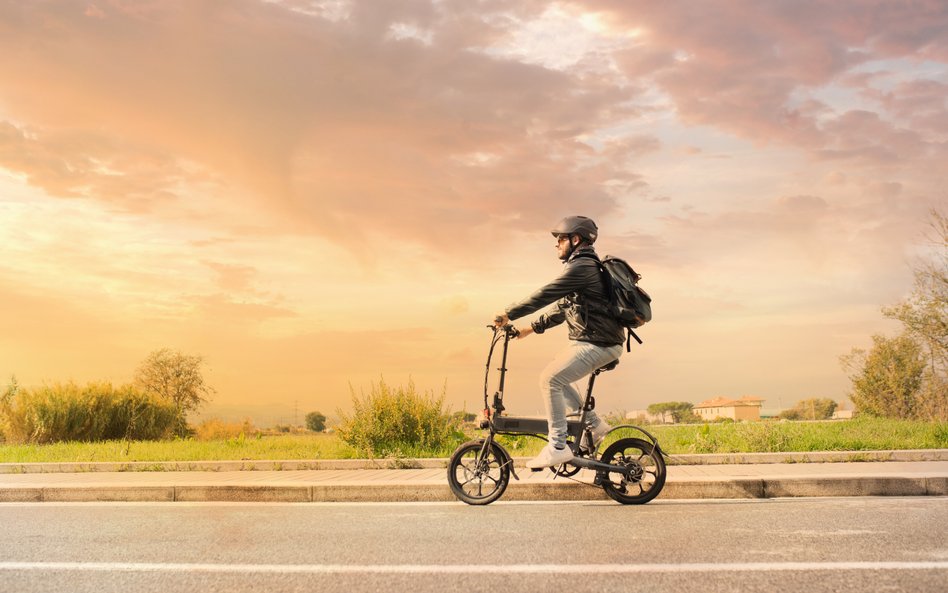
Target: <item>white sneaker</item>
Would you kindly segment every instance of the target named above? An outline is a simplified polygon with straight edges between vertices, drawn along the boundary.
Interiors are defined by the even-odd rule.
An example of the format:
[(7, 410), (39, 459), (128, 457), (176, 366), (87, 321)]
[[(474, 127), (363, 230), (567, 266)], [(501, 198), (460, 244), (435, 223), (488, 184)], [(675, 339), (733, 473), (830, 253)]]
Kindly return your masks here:
[(597, 448), (603, 441), (608, 432), (613, 428), (604, 421), (600, 421), (600, 424), (595, 428), (591, 430), (592, 439), (595, 448)]
[(555, 448), (550, 442), (543, 449), (538, 456), (526, 462), (526, 467), (532, 469), (541, 469), (547, 467), (556, 466), (567, 462), (573, 459), (572, 451), (567, 447), (560, 449)]

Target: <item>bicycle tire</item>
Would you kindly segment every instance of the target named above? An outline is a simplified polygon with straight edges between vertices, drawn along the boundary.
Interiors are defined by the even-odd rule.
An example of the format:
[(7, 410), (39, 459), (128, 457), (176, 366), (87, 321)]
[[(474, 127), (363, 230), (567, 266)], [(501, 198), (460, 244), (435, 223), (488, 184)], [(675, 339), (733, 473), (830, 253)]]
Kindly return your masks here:
[[(634, 472), (630, 479), (620, 473), (612, 473), (602, 476), (602, 486), (609, 497), (623, 504), (645, 504), (658, 496), (664, 486), (666, 478), (666, 468), (663, 457), (657, 445), (637, 438), (625, 438), (617, 441), (607, 448), (600, 459), (604, 463), (626, 466)], [(638, 494), (634, 493), (637, 488)]]
[(449, 460), (447, 474), (449, 485), (454, 495), (460, 500), (471, 505), (487, 505), (501, 497), (509, 483), (510, 475), (510, 458), (497, 443), (491, 442), (489, 448), (484, 450), (485, 441), (481, 439), (464, 443), (457, 448)]

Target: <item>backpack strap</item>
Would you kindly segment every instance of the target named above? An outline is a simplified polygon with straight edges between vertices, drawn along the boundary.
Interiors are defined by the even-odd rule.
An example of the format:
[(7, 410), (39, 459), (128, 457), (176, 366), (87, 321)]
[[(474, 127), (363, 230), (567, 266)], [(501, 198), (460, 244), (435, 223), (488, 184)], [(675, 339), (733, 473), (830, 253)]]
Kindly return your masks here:
[(630, 352), (630, 346), (631, 338), (634, 338), (640, 345), (644, 343), (642, 340), (631, 328), (627, 328), (628, 333), (627, 344), (627, 352)]

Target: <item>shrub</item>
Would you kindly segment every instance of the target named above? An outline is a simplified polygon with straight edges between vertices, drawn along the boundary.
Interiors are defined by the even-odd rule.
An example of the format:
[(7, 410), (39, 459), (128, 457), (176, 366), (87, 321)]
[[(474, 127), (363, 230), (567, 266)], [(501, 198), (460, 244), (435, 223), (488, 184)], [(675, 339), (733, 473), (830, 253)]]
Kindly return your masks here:
[(12, 396), (6, 395), (0, 413), (4, 417), (0, 426), (9, 442), (42, 444), (63, 441), (136, 440), (149, 440), (167, 438), (184, 422), (172, 404), (159, 401), (128, 385), (115, 388), (108, 382), (80, 386), (72, 383), (51, 385), (32, 389), (18, 388)]
[(337, 428), (339, 437), (350, 446), (371, 457), (402, 456), (443, 453), (445, 449), (464, 437), (458, 433), (458, 421), (443, 409), (444, 394), (436, 398), (429, 393), (419, 394), (411, 380), (406, 387), (391, 387), (381, 379), (378, 384), (373, 384), (369, 394), (358, 397), (352, 392), (353, 412), (351, 416), (339, 411), (341, 420)]
[(827, 398), (812, 398), (799, 401), (794, 407), (782, 411), (779, 415), (780, 419), (793, 420), (821, 420), (831, 418), (837, 407), (837, 403), (831, 399)]
[(221, 419), (211, 418), (200, 423), (194, 430), (196, 440), (202, 441), (221, 440), (235, 438), (242, 438), (254, 436), (260, 432), (255, 428), (251, 419), (247, 418), (240, 422), (225, 422)]

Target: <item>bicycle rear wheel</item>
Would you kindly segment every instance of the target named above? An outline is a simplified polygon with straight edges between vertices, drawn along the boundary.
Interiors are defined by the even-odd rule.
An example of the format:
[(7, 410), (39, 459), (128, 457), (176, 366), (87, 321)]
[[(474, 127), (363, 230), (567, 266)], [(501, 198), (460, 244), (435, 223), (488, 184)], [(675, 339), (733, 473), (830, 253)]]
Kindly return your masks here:
[(602, 477), (602, 486), (609, 497), (623, 504), (643, 504), (653, 500), (661, 491), (666, 481), (666, 467), (661, 453), (657, 446), (638, 438), (624, 438), (610, 445), (599, 460), (605, 463), (626, 467), (629, 471), (629, 476), (617, 473), (609, 473)]
[(490, 442), (488, 447), (484, 439), (467, 442), (459, 446), (452, 455), (448, 464), (448, 481), (453, 494), (463, 502), (473, 505), (486, 505), (498, 499), (504, 492), (509, 482), (510, 470), (508, 457), (496, 443)]

